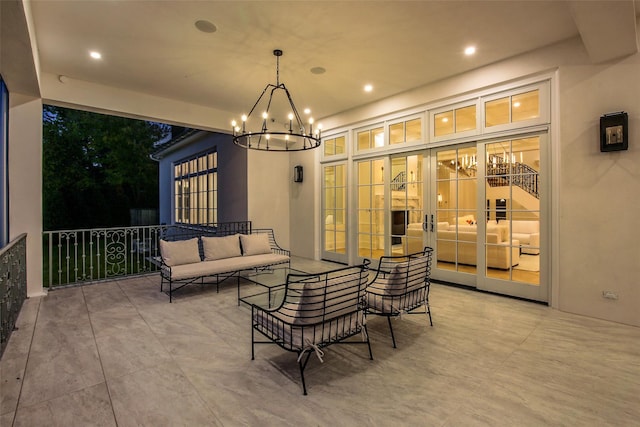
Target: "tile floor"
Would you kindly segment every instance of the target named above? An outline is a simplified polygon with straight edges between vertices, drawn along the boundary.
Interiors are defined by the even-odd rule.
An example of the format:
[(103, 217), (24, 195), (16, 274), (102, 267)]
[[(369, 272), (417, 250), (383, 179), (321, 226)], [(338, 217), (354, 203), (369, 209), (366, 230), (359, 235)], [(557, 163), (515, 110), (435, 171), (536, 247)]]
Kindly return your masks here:
[[(159, 289), (159, 276), (147, 276), (50, 292), (47, 297), (27, 299), (1, 362), (0, 426), (287, 426), (380, 426), (403, 425), (446, 426), (606, 426), (640, 426), (640, 329), (560, 312), (538, 304), (434, 284), (430, 298), (435, 326), (429, 327), (425, 315), (406, 316), (393, 322), (399, 348), (392, 349), (385, 318), (369, 318), (368, 326), (375, 360), (369, 361), (365, 346), (332, 346), (325, 351), (324, 364), (312, 359), (306, 373), (309, 396), (302, 396), (295, 356), (275, 346), (259, 346), (255, 361), (250, 360), (250, 309), (237, 306), (235, 286), (183, 292), (171, 305)], [(297, 259), (292, 266), (301, 269), (324, 269), (323, 263)]]

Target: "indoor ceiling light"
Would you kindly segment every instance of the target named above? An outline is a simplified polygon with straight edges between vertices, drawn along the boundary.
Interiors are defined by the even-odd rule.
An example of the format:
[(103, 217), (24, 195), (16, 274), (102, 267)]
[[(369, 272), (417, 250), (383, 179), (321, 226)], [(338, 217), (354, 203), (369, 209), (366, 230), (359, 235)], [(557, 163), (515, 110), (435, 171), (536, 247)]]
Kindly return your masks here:
[[(307, 129), (294, 104), (291, 96), (284, 83), (280, 83), (279, 76), (279, 59), (283, 54), (282, 50), (277, 49), (272, 52), (276, 58), (276, 84), (267, 84), (248, 114), (242, 114), (240, 124), (236, 120), (232, 120), (233, 142), (237, 145), (249, 149), (269, 151), (300, 151), (319, 147), (321, 142), (321, 125), (314, 126), (314, 119), (309, 116)], [(264, 96), (269, 91), (268, 97)]]
[(100, 53), (96, 51), (90, 51), (89, 55), (90, 55), (91, 58), (96, 59), (101, 59), (102, 56), (101, 53)]
[(365, 92), (371, 92), (373, 90), (373, 86), (370, 84), (366, 84), (364, 87)]
[(469, 46), (465, 48), (464, 52), (467, 56), (475, 54), (476, 50), (476, 47), (474, 46)]

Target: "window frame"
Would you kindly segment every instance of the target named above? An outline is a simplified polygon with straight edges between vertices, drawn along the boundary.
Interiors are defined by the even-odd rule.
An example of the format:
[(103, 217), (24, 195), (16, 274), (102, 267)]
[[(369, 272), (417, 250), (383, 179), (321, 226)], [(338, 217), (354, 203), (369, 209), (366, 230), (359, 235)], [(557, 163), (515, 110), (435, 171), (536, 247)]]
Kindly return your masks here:
[[(548, 124), (550, 121), (550, 86), (548, 82), (544, 81), (507, 90), (490, 94), (481, 98), (481, 111), (482, 115), (481, 128), (483, 134), (492, 134), (505, 131), (526, 128), (532, 126), (543, 124)], [(534, 91), (538, 91), (539, 116), (528, 120), (512, 121), (511, 107), (509, 113), (509, 123), (502, 124), (486, 127), (486, 104), (493, 101), (507, 97), (511, 100), (512, 97)]]
[[(350, 154), (349, 151), (350, 147), (349, 132), (347, 131), (341, 131), (343, 132), (334, 133), (322, 138), (322, 150), (321, 152), (323, 160), (332, 161), (337, 161), (347, 159)], [(344, 153), (334, 154), (326, 154), (324, 149), (325, 147), (325, 142), (328, 140), (334, 140), (342, 137), (346, 138), (345, 139), (345, 149)]]
[[(217, 223), (218, 213), (218, 155), (217, 146), (208, 150), (186, 157), (172, 163), (172, 192), (173, 210), (172, 215), (174, 224), (212, 224)], [(186, 182), (190, 190), (187, 194), (188, 207), (178, 202), (178, 186)], [(196, 182), (197, 191), (191, 191), (191, 182)], [(192, 212), (195, 208), (196, 214), (195, 223), (191, 220)], [(213, 165), (208, 164), (209, 155), (213, 155)], [(180, 198), (184, 201), (184, 193), (180, 190)], [(205, 216), (206, 221), (202, 222), (201, 214)], [(199, 190), (200, 185), (204, 186), (205, 190)], [(213, 201), (209, 198), (213, 192)], [(213, 208), (208, 204), (213, 202)], [(200, 166), (204, 160), (204, 167)], [(190, 168), (195, 167), (195, 172)], [(182, 168), (186, 166), (186, 171)], [(202, 202), (205, 206), (201, 207)]]
[[(385, 123), (386, 132), (385, 143), (385, 147), (403, 147), (423, 144), (427, 139), (426, 135), (427, 135), (425, 124), (425, 113), (417, 113), (411, 115), (403, 116), (396, 119), (390, 120)], [(406, 138), (406, 123), (412, 121), (420, 119), (420, 138), (416, 140), (412, 140), (408, 141)], [(391, 141), (391, 127), (400, 123), (403, 123), (403, 128), (404, 138), (403, 142), (392, 144)]]
[[(352, 145), (354, 154), (359, 154), (377, 152), (384, 149), (389, 146), (388, 141), (388, 132), (387, 123), (383, 121), (384, 122), (377, 122), (373, 124), (366, 126), (353, 129), (352, 133), (353, 137)], [(375, 141), (373, 146), (366, 149), (358, 149), (358, 134), (362, 132), (368, 131), (370, 132), (376, 129), (382, 129), (383, 135), (383, 144), (377, 148), (375, 145)]]
[[(445, 141), (454, 140), (480, 135), (482, 131), (481, 126), (483, 122), (484, 116), (480, 111), (480, 107), (482, 104), (479, 98), (475, 98), (443, 106), (429, 110), (430, 139), (429, 143), (435, 143)], [(455, 111), (472, 106), (475, 106), (476, 110), (476, 125), (475, 129), (455, 133)], [(452, 111), (454, 119), (453, 128), (453, 133), (440, 136), (435, 136), (436, 127), (435, 125), (436, 115), (441, 114), (448, 111)]]

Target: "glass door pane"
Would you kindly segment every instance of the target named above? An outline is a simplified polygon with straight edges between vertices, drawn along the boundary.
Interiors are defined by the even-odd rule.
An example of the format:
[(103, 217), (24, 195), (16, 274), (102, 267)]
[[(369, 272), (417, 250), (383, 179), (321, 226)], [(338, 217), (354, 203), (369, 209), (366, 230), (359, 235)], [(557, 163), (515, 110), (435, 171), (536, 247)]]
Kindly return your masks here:
[(390, 237), (392, 255), (403, 255), (418, 252), (424, 248), (422, 223), (423, 213), (423, 154), (391, 158), (391, 179), (390, 183), (391, 199), (390, 216), (391, 220)]
[(383, 159), (361, 161), (356, 163), (357, 185), (357, 227), (358, 257), (376, 259), (385, 254), (384, 238), (385, 234), (385, 224), (384, 217), (385, 201), (384, 188), (385, 172)]
[(475, 274), (477, 266), (477, 151), (475, 146), (441, 150), (435, 153), (436, 159), (436, 218), (435, 222), (436, 240), (436, 268), (440, 270)]
[(323, 257), (329, 259), (345, 262), (347, 251), (346, 208), (347, 172), (345, 163), (323, 166), (323, 205), (324, 209), (323, 214), (324, 222)]
[(540, 184), (539, 179), (540, 157), (540, 137), (536, 136), (508, 141), (486, 144), (486, 170), (485, 185), (487, 226), (485, 239), (486, 277), (536, 285), (540, 285)]

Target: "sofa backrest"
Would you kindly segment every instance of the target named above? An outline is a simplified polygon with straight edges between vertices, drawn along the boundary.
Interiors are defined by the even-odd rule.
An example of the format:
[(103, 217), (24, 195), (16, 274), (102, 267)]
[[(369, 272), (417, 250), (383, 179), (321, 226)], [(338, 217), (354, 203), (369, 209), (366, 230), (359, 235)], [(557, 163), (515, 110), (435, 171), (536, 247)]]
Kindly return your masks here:
[(539, 233), (539, 220), (511, 220), (513, 233), (530, 234)]

